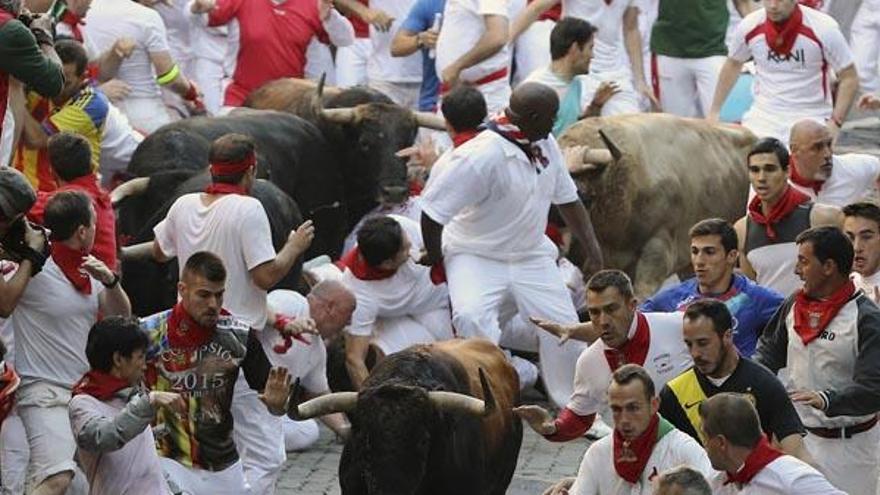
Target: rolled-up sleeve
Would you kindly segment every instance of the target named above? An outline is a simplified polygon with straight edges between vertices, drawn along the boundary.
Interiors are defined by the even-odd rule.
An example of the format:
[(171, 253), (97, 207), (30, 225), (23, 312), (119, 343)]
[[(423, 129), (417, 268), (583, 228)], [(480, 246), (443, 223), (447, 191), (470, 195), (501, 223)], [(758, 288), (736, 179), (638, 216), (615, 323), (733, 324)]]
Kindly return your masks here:
[(95, 406), (96, 399), (92, 397), (83, 395), (74, 396), (69, 405), (69, 412), (72, 428), (78, 447), (89, 452), (109, 452), (118, 450), (145, 430), (154, 417), (154, 410), (149, 401), (149, 396), (145, 394), (137, 396), (133, 399), (113, 417), (109, 417), (101, 413)]

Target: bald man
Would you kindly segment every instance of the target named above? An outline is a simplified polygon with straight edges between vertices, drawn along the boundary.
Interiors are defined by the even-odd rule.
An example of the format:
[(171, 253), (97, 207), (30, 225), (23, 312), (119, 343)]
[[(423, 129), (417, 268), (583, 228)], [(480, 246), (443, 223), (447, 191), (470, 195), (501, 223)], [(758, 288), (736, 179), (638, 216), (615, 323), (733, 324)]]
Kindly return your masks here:
[(864, 199), (871, 194), (880, 175), (880, 159), (872, 155), (853, 153), (834, 155), (832, 133), (826, 125), (811, 119), (803, 119), (793, 125), (790, 135), (791, 165), (789, 169), (790, 182), (797, 189), (811, 197), (814, 202), (841, 207)]
[[(563, 218), (582, 245), (586, 246), (592, 271), (601, 265), (601, 256), (588, 213), (579, 199), (575, 185), (568, 173), (559, 146), (550, 134), (558, 107), (558, 99), (554, 90), (539, 83), (523, 83), (513, 92), (509, 105), (502, 114), (489, 120), (488, 129), (452, 151), (443, 174), (432, 181), (423, 193), (422, 231), (427, 253), (424, 259), (428, 264), (445, 266), (453, 312), (453, 324), (460, 336), (487, 338), (497, 343), (500, 339), (499, 310), (503, 301), (514, 301), (520, 314), (571, 322), (577, 321), (576, 313), (556, 265), (557, 249), (544, 233), (551, 204), (555, 204)], [(585, 344), (569, 342), (561, 346), (555, 337), (532, 326), (538, 337), (542, 376), (551, 401), (563, 407), (571, 393), (576, 361)]]

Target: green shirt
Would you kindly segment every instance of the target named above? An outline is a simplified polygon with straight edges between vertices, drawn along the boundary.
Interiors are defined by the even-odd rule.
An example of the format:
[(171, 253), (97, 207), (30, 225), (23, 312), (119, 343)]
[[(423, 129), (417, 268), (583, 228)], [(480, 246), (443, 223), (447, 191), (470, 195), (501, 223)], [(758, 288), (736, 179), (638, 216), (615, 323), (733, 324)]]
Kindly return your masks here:
[(0, 26), (0, 73), (5, 73), (19, 80), (38, 93), (46, 97), (52, 97), (58, 95), (62, 90), (64, 79), (60, 66), (45, 56), (38, 46), (35, 37), (27, 27), (18, 20), (13, 19)]
[(726, 0), (660, 0), (658, 16), (652, 28), (650, 46), (652, 53), (679, 58), (701, 58), (727, 55), (727, 48), (725, 44), (725, 37), (729, 21), (729, 13)]

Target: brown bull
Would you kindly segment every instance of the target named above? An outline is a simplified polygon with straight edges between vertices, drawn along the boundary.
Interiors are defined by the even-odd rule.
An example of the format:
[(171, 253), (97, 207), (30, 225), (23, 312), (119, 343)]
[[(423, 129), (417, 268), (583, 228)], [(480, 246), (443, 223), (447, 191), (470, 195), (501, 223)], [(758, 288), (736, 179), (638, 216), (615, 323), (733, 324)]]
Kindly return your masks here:
[(505, 493), (514, 473), (522, 437), (522, 426), (511, 410), (519, 402), (519, 385), (516, 373), (500, 349), (487, 340), (467, 339), (415, 346), (388, 357), (374, 368), (360, 392), (343, 392), (326, 395), (299, 405), (291, 415), (298, 419), (345, 411), (352, 417), (352, 436), (344, 447), (339, 469), (340, 482), (343, 495), (500, 495)]
[(711, 217), (720, 217), (732, 222), (743, 215), (747, 201), (748, 187), (746, 156), (756, 137), (741, 126), (710, 124), (703, 120), (681, 118), (664, 114), (634, 114), (583, 120), (570, 128), (559, 138), (562, 149), (585, 146), (590, 149), (577, 164), (569, 160), (569, 167), (581, 191), (586, 194), (594, 227), (603, 251), (606, 267), (625, 270), (633, 279), (638, 297), (650, 296), (671, 274), (688, 272), (690, 264), (688, 229), (697, 221)]

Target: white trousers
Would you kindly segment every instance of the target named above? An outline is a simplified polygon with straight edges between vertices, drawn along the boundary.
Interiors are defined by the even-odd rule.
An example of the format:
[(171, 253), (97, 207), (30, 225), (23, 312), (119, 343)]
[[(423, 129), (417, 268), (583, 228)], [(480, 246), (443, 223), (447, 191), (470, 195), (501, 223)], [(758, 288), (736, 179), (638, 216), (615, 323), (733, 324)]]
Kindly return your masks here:
[(804, 439), (805, 445), (818, 465), (818, 469), (823, 473), (831, 484), (851, 495), (875, 495), (877, 489), (878, 475), (878, 463), (880, 463), (880, 427), (875, 426), (871, 430), (854, 435), (848, 439), (827, 439), (808, 433)]
[(127, 116), (132, 126), (137, 130), (145, 134), (149, 134), (161, 127), (173, 121), (171, 114), (166, 107), (162, 98), (158, 96), (154, 98), (143, 98), (127, 97), (118, 104), (119, 109)]
[(684, 117), (704, 117), (707, 110), (711, 105), (720, 70), (726, 60), (725, 56), (717, 56), (693, 59), (678, 58), (661, 55), (656, 55), (656, 70), (657, 86), (661, 107), (664, 112)]
[(325, 77), (325, 84), (331, 86), (335, 86), (337, 82), (336, 75), (336, 70), (332, 54), (329, 46), (322, 43), (313, 37), (306, 51), (306, 64), (304, 70), (304, 74), (305, 78), (313, 81), (319, 81), (323, 74)]
[(224, 61), (216, 61), (211, 59), (196, 57), (193, 64), (195, 69), (191, 77), (196, 83), (203, 94), (203, 99), (206, 109), (210, 114), (215, 115), (223, 104), (225, 70)]
[(880, 93), (880, 69), (877, 68), (880, 61), (880, 7), (880, 2), (864, 0), (853, 21), (851, 28), (851, 46), (860, 81), (861, 91), (869, 93)]
[(319, 427), (315, 419), (310, 419), (303, 421), (295, 421), (285, 416), (282, 419), (283, 423), (284, 439), (285, 447), (287, 451), (300, 451), (308, 449), (319, 439), (320, 433)]
[(353, 44), (343, 47), (338, 48), (336, 54), (336, 82), (338, 86), (342, 88), (367, 84), (367, 64), (369, 56), (372, 50), (372, 41), (368, 38), (356, 38)]
[(0, 495), (20, 495), (24, 492), (28, 465), (30, 457), (30, 451), (24, 426), (19, 416), (13, 411), (3, 422), (0, 432)]
[[(275, 486), (286, 458), (282, 417), (272, 415), (258, 397), (258, 392), (250, 388), (241, 372), (234, 388), (232, 411), (234, 426), (234, 439), (241, 460), (240, 467), (252, 495), (271, 495), (275, 493)], [(194, 493), (210, 493), (198, 491)]]
[(450, 310), (446, 308), (442, 308), (415, 315), (378, 319), (372, 341), (386, 356), (404, 349), (413, 345), (435, 342), (453, 338), (453, 334)]
[(641, 97), (637, 93), (627, 72), (617, 74), (601, 74), (595, 75), (591, 74), (587, 75), (583, 89), (582, 102), (586, 102), (587, 106), (591, 102), (596, 92), (603, 81), (612, 81), (617, 83), (620, 91), (610, 98), (601, 108), (601, 116), (605, 117), (616, 115), (642, 112), (640, 104)]
[(160, 457), (162, 468), (166, 476), (186, 495), (248, 495), (252, 493), (247, 488), (243, 474), (242, 465), (240, 461), (221, 471), (213, 472), (208, 470), (189, 468), (172, 459)]
[(389, 97), (393, 102), (405, 108), (417, 110), (421, 83), (419, 82), (394, 82), (375, 80), (371, 80), (367, 82), (369, 87), (382, 93)]
[[(497, 344), (501, 339), (500, 317), (503, 303), (506, 298), (512, 299), (520, 315), (536, 317), (561, 322), (577, 322), (577, 315), (554, 259), (550, 256), (537, 256), (512, 262), (499, 261), (472, 254), (458, 253), (445, 257), (445, 265), (453, 311), (453, 323), (460, 337), (484, 337)], [(582, 342), (570, 341), (561, 346), (557, 338), (544, 331), (538, 331), (541, 375), (552, 402), (562, 408), (571, 396), (577, 359), (586, 345)]]
[(551, 61), (550, 48), (550, 35), (556, 23), (551, 20), (540, 20), (531, 24), (516, 40), (514, 50), (515, 66), (513, 80), (513, 86), (517, 85), (527, 78), (533, 71), (550, 65)]
[(813, 113), (799, 112), (796, 108), (786, 113), (776, 112), (769, 112), (754, 104), (743, 116), (742, 125), (749, 129), (758, 137), (773, 137), (781, 141), (788, 147), (791, 127), (801, 119), (813, 119), (824, 124), (831, 114), (831, 107), (825, 112), (817, 112)]

